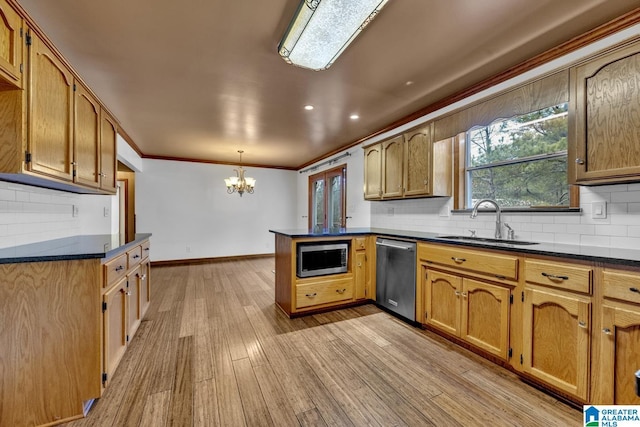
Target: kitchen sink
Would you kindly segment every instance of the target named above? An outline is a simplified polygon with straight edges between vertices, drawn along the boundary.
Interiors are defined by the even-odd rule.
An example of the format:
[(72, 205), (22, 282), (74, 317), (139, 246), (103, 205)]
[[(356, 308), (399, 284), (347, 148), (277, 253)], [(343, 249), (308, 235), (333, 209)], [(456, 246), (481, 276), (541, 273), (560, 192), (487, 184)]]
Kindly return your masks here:
[(535, 245), (539, 243), (535, 242), (526, 241), (518, 240), (511, 240), (503, 239), (487, 238), (470, 236), (452, 235), (444, 235), (437, 238), (451, 240), (467, 241), (485, 243), (503, 244), (516, 245)]

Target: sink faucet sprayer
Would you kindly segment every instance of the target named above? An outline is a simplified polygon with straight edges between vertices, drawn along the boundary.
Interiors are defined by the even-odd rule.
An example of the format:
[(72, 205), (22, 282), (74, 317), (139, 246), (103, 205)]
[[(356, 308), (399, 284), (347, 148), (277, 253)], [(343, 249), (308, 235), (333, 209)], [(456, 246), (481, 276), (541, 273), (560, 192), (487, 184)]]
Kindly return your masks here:
[(483, 203), (489, 203), (495, 205), (496, 214), (496, 218), (495, 239), (502, 239), (502, 233), (501, 212), (501, 208), (495, 200), (491, 199), (482, 199), (477, 202), (474, 206), (471, 215), (472, 219), (476, 218), (478, 211), (478, 207)]

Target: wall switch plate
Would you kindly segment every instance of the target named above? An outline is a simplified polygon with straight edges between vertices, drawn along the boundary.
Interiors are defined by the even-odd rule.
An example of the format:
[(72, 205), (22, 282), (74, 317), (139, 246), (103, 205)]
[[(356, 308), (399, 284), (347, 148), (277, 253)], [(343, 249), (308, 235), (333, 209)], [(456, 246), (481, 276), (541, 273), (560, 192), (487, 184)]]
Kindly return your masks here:
[(109, 217), (110, 213), (110, 208), (106, 207), (104, 207), (104, 217)]
[(592, 218), (595, 219), (603, 219), (607, 217), (607, 206), (606, 201), (602, 201), (600, 202), (593, 202), (592, 205)]
[(73, 205), (72, 208), (72, 217), (77, 217), (79, 214), (79, 207), (77, 205)]

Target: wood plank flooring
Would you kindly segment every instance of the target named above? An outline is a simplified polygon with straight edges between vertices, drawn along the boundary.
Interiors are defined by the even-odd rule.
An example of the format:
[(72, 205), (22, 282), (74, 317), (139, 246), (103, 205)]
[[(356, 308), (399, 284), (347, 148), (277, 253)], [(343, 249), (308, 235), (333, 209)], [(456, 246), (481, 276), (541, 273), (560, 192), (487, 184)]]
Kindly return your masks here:
[(86, 418), (66, 425), (71, 426), (476, 426), (578, 426), (583, 422), (580, 412), (521, 382), (515, 375), (435, 335), (406, 324), (370, 305), (289, 320), (274, 305), (274, 258), (255, 259), (185, 266), (157, 267), (152, 270), (152, 304), (102, 399), (96, 402)]

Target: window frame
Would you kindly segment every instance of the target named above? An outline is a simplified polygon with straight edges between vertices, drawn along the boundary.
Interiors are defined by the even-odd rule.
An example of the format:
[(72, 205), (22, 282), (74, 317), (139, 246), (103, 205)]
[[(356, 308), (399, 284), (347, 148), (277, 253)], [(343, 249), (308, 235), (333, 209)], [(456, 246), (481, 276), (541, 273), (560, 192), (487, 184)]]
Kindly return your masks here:
[(308, 227), (310, 231), (314, 228), (313, 219), (313, 183), (322, 179), (325, 183), (324, 202), (324, 209), (323, 230), (329, 229), (328, 222), (329, 195), (330, 191), (328, 191), (329, 187), (330, 178), (336, 176), (341, 176), (341, 211), (340, 228), (346, 228), (346, 208), (347, 204), (346, 199), (347, 164), (345, 163), (339, 166), (308, 176)]

